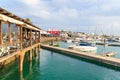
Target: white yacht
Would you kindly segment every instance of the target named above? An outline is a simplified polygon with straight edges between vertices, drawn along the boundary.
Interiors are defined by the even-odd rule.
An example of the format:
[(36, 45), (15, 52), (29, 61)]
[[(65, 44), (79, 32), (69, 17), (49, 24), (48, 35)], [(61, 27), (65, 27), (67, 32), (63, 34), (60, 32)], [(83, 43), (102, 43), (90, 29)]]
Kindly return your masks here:
[(87, 52), (92, 51), (97, 51), (97, 47), (95, 46), (90, 45), (92, 44), (85, 43), (81, 43), (78, 45), (69, 46), (69, 48), (72, 48), (74, 50)]

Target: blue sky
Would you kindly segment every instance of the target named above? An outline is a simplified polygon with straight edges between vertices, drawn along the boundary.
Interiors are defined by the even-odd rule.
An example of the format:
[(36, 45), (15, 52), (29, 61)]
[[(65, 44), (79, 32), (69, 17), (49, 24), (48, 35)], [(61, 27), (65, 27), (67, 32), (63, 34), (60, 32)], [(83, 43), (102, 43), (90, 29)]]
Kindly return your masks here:
[(59, 29), (75, 31), (85, 32), (89, 32), (93, 33), (95, 32), (105, 34), (113, 35), (115, 34), (120, 35), (120, 0), (0, 0), (0, 7), (1, 7), (23, 18), (30, 18), (34, 24), (45, 30), (50, 29)]

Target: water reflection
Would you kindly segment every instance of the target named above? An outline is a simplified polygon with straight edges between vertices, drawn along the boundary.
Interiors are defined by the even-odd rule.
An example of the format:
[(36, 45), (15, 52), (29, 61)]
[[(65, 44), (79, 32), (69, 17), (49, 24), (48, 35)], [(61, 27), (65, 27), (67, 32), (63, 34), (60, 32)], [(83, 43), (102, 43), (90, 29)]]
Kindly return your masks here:
[(51, 51), (51, 55), (53, 55), (53, 51)]
[(40, 61), (39, 63), (40, 59), (40, 55), (38, 54), (35, 58), (34, 56), (32, 61), (27, 61), (25, 60), (23, 68), (23, 72), (20, 72), (19, 75), (19, 79), (22, 80), (29, 80), (29, 77), (34, 73), (32, 72), (36, 69), (39, 69)]
[(14, 80), (18, 80), (18, 74), (15, 73), (18, 73), (18, 65), (17, 67), (18, 64), (16, 60), (15, 62), (11, 62), (13, 63), (6, 65), (8, 66), (4, 66), (4, 68), (0, 70), (0, 80), (12, 80), (10, 79)]
[(23, 65), (23, 72), (19, 72), (18, 69), (18, 61), (19, 63), (18, 58), (15, 62), (11, 62), (13, 63), (7, 65), (2, 69), (0, 71), (0, 80), (30, 80), (30, 77), (34, 74), (34, 70), (38, 70), (40, 66), (39, 67), (40, 63), (39, 60), (40, 62), (40, 54), (37, 55), (39, 56), (33, 57), (33, 60), (31, 61), (29, 61), (28, 57), (28, 53), (25, 57)]
[(19, 80), (24, 80), (23, 76), (23, 72), (20, 72), (19, 75)]
[[(70, 58), (75, 58), (86, 62), (89, 63), (99, 66), (110, 69), (117, 71), (120, 71), (120, 67), (117, 67), (110, 65), (100, 62), (88, 59), (78, 56), (64, 53), (56, 51), (51, 51), (50, 49), (51, 54), (53, 54), (55, 52), (62, 55), (72, 57)], [(49, 51), (49, 50), (48, 49), (48, 51)]]

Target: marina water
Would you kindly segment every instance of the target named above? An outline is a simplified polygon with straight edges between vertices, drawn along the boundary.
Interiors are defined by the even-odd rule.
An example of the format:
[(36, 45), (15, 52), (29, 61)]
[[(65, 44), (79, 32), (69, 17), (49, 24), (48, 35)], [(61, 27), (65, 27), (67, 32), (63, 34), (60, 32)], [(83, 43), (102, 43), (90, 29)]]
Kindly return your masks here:
[[(23, 69), (23, 73), (20, 75), (18, 71), (18, 64), (17, 62), (13, 62), (13, 63), (6, 66), (0, 72), (0, 80), (120, 80), (120, 69), (116, 67), (111, 67), (111, 66), (96, 62), (87, 60), (80, 58), (68, 55), (65, 55), (61, 53), (57, 52), (55, 52), (47, 50), (41, 49), (39, 57), (41, 59), (36, 60), (36, 58), (35, 57), (30, 65), (30, 62), (29, 62), (27, 57), (25, 57)], [(62, 47), (66, 47), (70, 44), (65, 44), (64, 42), (60, 42), (60, 46)], [(102, 50), (102, 47), (102, 46), (98, 46), (101, 50), (97, 50), (100, 51)], [(116, 56), (119, 57), (120, 57), (119, 55)], [(116, 47), (115, 49), (117, 50)], [(112, 49), (114, 49), (113, 47)], [(108, 48), (107, 50), (109, 50)], [(97, 52), (99, 53), (101, 52)], [(118, 54), (120, 53), (116, 53)]]

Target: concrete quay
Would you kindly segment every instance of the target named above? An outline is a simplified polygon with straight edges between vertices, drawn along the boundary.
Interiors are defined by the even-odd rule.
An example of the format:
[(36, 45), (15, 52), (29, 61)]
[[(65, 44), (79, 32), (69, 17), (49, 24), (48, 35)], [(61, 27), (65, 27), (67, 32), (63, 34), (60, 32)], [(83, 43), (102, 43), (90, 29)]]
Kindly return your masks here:
[(106, 44), (102, 42), (98, 42), (95, 44), (99, 45), (103, 45), (114, 46), (118, 46), (119, 48), (120, 44), (120, 43), (110, 43)]
[(60, 53), (71, 55), (77, 56), (83, 58), (95, 61), (103, 63), (117, 67), (120, 67), (120, 59), (111, 57), (105, 57), (100, 55), (89, 53), (84, 52), (80, 52), (73, 50), (63, 48), (50, 46), (49, 45), (45, 45), (41, 44), (41, 48), (50, 50), (55, 51), (62, 52)]

